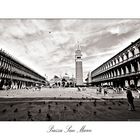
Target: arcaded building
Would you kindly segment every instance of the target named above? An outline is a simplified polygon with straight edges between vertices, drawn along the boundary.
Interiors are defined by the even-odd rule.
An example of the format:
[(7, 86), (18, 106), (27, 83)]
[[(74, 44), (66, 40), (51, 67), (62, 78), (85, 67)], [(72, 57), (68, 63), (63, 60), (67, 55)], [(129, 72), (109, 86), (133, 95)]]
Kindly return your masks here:
[(90, 84), (98, 86), (109, 85), (107, 86), (118, 87), (127, 87), (132, 85), (136, 87), (140, 87), (140, 39), (138, 39), (123, 50), (111, 58), (100, 66), (91, 72), (91, 82)]
[(46, 80), (43, 76), (40, 75), (30, 68), (26, 66), (14, 58), (10, 55), (5, 52), (6, 51), (0, 50), (0, 89), (4, 89), (5, 87), (15, 89), (30, 87), (37, 85), (41, 85), (45, 84)]

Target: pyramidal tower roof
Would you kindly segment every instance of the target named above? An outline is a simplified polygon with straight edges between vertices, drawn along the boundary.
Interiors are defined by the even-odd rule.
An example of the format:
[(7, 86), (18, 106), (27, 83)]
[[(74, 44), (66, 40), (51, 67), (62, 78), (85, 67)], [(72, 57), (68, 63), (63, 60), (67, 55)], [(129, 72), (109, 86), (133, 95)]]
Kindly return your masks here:
[(80, 50), (81, 52), (81, 49), (79, 41), (78, 40), (76, 46), (77, 46), (76, 50)]

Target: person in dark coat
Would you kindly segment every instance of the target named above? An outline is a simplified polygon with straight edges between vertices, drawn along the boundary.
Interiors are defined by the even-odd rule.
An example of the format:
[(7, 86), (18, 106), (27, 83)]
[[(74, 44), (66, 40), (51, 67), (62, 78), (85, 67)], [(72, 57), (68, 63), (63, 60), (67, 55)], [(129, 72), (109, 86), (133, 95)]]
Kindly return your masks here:
[(104, 97), (107, 93), (107, 89), (104, 89)]
[(135, 111), (135, 107), (133, 102), (134, 98), (132, 95), (132, 93), (130, 89), (128, 89), (126, 90), (128, 103), (129, 105), (129, 109), (127, 110)]

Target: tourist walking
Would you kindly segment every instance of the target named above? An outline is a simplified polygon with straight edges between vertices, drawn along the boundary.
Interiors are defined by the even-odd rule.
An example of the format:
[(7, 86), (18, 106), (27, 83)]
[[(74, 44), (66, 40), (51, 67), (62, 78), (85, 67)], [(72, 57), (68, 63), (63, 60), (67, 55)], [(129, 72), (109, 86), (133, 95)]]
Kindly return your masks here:
[(101, 95), (101, 86), (99, 86), (99, 92)]
[(132, 93), (130, 89), (128, 89), (126, 90), (127, 96), (127, 98), (129, 106), (128, 110), (133, 111), (135, 111), (135, 107), (133, 102), (134, 98), (132, 95)]
[(104, 97), (107, 93), (107, 89), (105, 87), (104, 92)]
[(81, 88), (79, 87), (77, 87), (78, 91), (81, 91)]

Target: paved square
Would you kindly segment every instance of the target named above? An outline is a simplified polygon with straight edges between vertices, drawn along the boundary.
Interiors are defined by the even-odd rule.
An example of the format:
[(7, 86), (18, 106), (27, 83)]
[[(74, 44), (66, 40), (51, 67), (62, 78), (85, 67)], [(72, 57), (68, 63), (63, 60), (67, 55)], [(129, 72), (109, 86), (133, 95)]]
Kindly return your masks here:
[(140, 121), (140, 108), (139, 99), (136, 97), (134, 103), (137, 111), (128, 111), (128, 106), (125, 93), (114, 95), (110, 90), (110, 94), (106, 95), (106, 96), (97, 94), (95, 89), (91, 88), (87, 88), (86, 91), (79, 91), (75, 88), (58, 88), (50, 89), (42, 88), (41, 91), (35, 91), (31, 89), (29, 90), (18, 90), (0, 91), (0, 120), (3, 121), (113, 121)]

